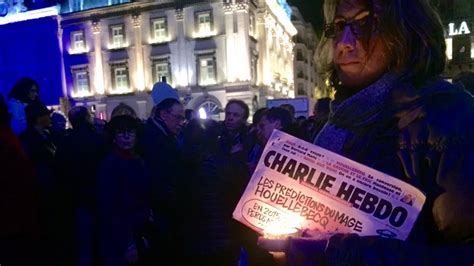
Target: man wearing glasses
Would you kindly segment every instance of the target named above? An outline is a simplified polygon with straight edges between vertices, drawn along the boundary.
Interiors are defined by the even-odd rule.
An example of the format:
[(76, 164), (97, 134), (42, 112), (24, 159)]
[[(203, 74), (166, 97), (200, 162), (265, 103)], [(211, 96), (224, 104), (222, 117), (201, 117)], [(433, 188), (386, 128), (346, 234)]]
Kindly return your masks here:
[(177, 137), (181, 130), (185, 120), (184, 113), (184, 108), (175, 89), (174, 89), (165, 82), (159, 82), (154, 85), (151, 95), (155, 104), (155, 111), (145, 124), (142, 148), (144, 155), (147, 173), (151, 179), (153, 217), (156, 230), (156, 237), (152, 243), (153, 255), (161, 261), (172, 262), (172, 251), (178, 247), (179, 217), (179, 198), (180, 182), (183, 182), (183, 162), (178, 148)]

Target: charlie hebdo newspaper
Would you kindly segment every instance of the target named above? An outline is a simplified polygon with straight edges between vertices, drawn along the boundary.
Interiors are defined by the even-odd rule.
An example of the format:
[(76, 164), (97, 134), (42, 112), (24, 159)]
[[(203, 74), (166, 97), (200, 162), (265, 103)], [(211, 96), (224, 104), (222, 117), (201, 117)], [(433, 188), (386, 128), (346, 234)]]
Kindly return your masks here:
[(265, 228), (278, 226), (314, 230), (326, 233), (356, 233), (362, 236), (374, 235), (405, 240), (409, 234), (425, 201), (423, 193), (409, 184), (329, 151), (279, 131), (275, 130), (270, 138), (254, 173), (233, 214), (233, 218), (262, 234)]

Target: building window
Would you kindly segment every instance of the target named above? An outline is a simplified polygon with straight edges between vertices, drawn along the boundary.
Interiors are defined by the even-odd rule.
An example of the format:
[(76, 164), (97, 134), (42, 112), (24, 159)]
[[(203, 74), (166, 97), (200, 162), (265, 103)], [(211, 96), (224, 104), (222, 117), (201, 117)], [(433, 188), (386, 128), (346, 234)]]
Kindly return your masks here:
[(210, 11), (206, 11), (204, 12), (199, 12), (195, 13), (195, 28), (197, 37), (205, 37), (209, 36), (213, 34), (213, 21), (212, 12)]
[(198, 60), (199, 82), (200, 85), (206, 85), (215, 84), (216, 82), (216, 61), (213, 55), (209, 56), (199, 56)]
[(303, 70), (299, 69), (297, 72), (297, 78), (302, 78), (300, 79), (305, 78), (305, 74), (304, 76)]
[(304, 59), (303, 53), (301, 49), (298, 49), (297, 51), (297, 55), (296, 57), (297, 61), (303, 61)]
[(206, 116), (206, 118), (210, 118), (215, 120), (219, 120), (220, 118), (220, 114), (221, 110), (219, 106), (216, 102), (209, 100), (208, 100), (199, 105), (199, 107), (197, 108), (201, 119), (202, 117), (203, 119), (202, 114), (203, 116), (202, 112), (204, 112)]
[(168, 36), (167, 26), (167, 22), (166, 18), (160, 18), (152, 20), (152, 36), (153, 42), (157, 42), (157, 43), (161, 42), (165, 42)]
[(111, 64), (112, 83), (112, 87), (110, 91), (111, 94), (123, 94), (132, 92), (132, 91), (129, 85), (129, 78), (128, 67), (126, 62), (123, 62), (119, 63), (115, 63)]
[(85, 52), (86, 48), (84, 35), (84, 31), (80, 30), (82, 31), (75, 31), (71, 33), (71, 40), (72, 52), (74, 53), (78, 53)]
[(171, 84), (172, 80), (171, 79), (171, 69), (170, 64), (168, 59), (160, 59), (158, 60), (154, 60), (152, 61), (153, 71), (153, 78), (154, 82), (158, 82), (162, 80), (163, 77), (165, 77), (168, 84)]
[(300, 83), (298, 85), (298, 90), (297, 94), (300, 95), (306, 95), (306, 93), (305, 89), (304, 84)]
[(125, 43), (125, 36), (124, 25), (122, 24), (120, 25), (114, 25), (110, 26), (110, 32), (111, 44), (112, 48), (120, 48), (124, 47)]
[(72, 0), (72, 10), (71, 10), (72, 12), (76, 11), (80, 11), (84, 9), (84, 1), (82, 0)]
[(71, 94), (72, 97), (84, 97), (91, 96), (92, 94), (90, 87), (88, 67), (83, 67), (81, 68), (74, 68), (72, 69), (73, 79), (74, 87), (73, 85), (73, 90)]

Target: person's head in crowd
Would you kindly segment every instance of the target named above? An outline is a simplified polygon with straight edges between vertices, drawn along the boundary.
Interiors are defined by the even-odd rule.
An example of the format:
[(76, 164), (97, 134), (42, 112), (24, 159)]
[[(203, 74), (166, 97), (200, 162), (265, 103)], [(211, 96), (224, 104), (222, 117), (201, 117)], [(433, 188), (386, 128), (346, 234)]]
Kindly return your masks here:
[(261, 108), (256, 111), (255, 112), (252, 117), (252, 124), (255, 128), (257, 126), (263, 115), (268, 108), (264, 107), (262, 108)]
[(54, 130), (62, 131), (66, 130), (67, 121), (65, 116), (62, 114), (58, 112), (54, 112), (51, 114), (52, 128)]
[(32, 103), (26, 106), (25, 109), (25, 113), (28, 127), (33, 127), (41, 129), (45, 129), (50, 127), (52, 122), (50, 116), (51, 112), (43, 103), (39, 102), (32, 102)]
[(287, 129), (292, 123), (293, 119), (290, 114), (286, 109), (279, 107), (273, 107), (265, 111), (257, 126), (257, 137), (261, 144), (266, 144), (272, 133), (274, 129), (283, 130)]
[(9, 99), (14, 99), (24, 103), (30, 103), (38, 100), (39, 98), (39, 87), (38, 83), (34, 80), (30, 78), (26, 77), (19, 79), (15, 84), (9, 93), (8, 96)]
[(224, 124), (227, 130), (231, 131), (237, 131), (245, 125), (247, 120), (249, 116), (249, 108), (247, 104), (241, 100), (232, 99), (228, 101), (228, 102), (225, 108), (225, 117)]
[(113, 117), (107, 125), (106, 130), (111, 142), (115, 148), (124, 151), (134, 151), (136, 146), (138, 133), (140, 125), (139, 120), (129, 115), (119, 115), (114, 117)]
[(425, 0), (326, 0), (324, 4), (325, 22), (323, 37), (318, 48), (318, 59), (323, 79), (329, 78), (332, 84), (336, 89), (336, 101), (343, 93), (345, 98), (354, 94), (382, 77), (385, 73), (390, 72), (398, 75), (418, 86), (443, 72), (446, 60), (445, 52), (446, 48), (441, 20), (429, 2)]
[(112, 110), (111, 117), (112, 118), (116, 116), (124, 115), (128, 115), (134, 118), (138, 118), (137, 117), (135, 110), (130, 106), (122, 102), (121, 102)]
[(155, 106), (159, 105), (163, 100), (168, 99), (174, 99), (179, 102), (180, 100), (177, 91), (168, 84), (165, 82), (158, 82), (154, 84), (154, 85), (151, 92), (151, 96)]
[(184, 106), (180, 103), (178, 92), (165, 82), (158, 82), (154, 84), (151, 95), (155, 105), (154, 110), (154, 118), (161, 120), (165, 125), (170, 133), (176, 136), (179, 134), (183, 126), (185, 120), (184, 111)]
[(0, 127), (10, 127), (11, 115), (8, 111), (8, 107), (4, 100), (3, 95), (0, 94)]
[(93, 120), (92, 116), (87, 108), (83, 106), (76, 106), (72, 108), (69, 110), (68, 115), (69, 122), (70, 122), (73, 129), (77, 129), (83, 127), (93, 127)]
[(170, 133), (176, 136), (179, 134), (182, 129), (185, 119), (184, 112), (184, 108), (182, 104), (177, 100), (173, 98), (168, 98), (163, 100), (158, 104), (156, 106), (155, 117), (161, 120), (166, 126)]
[(191, 109), (186, 109), (185, 112), (185, 118), (187, 122), (188, 122), (196, 118), (196, 114), (195, 110)]
[(183, 137), (185, 146), (188, 151), (192, 151), (196, 153), (207, 151), (211, 152), (217, 150), (218, 146), (218, 138), (220, 133), (219, 126), (218, 122), (211, 119), (192, 119), (188, 124), (183, 130)]
[(295, 118), (295, 114), (296, 112), (295, 107), (291, 104), (283, 104), (279, 106), (281, 107), (279, 108), (282, 108), (288, 111), (293, 119)]
[(316, 116), (320, 116), (329, 114), (330, 110), (330, 105), (331, 99), (328, 97), (324, 97), (326, 98), (322, 98), (318, 99), (314, 106), (313, 115)]
[(462, 72), (459, 74), (454, 78), (453, 79), (453, 83), (458, 83), (462, 85), (466, 91), (467, 91), (472, 95), (474, 95), (474, 74), (473, 72), (465, 71), (466, 72)]

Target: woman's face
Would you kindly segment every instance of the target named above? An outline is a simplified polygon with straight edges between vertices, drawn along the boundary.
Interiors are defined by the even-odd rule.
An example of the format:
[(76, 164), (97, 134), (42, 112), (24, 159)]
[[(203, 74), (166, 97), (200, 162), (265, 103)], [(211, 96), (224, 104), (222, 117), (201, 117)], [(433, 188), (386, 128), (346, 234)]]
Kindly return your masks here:
[(117, 146), (119, 149), (126, 150), (131, 150), (135, 147), (136, 139), (136, 132), (132, 130), (128, 130), (124, 131), (120, 131), (115, 134), (114, 142)]
[(37, 89), (36, 85), (33, 85), (30, 89), (28, 93), (28, 97), (31, 101), (35, 101), (37, 99), (38, 95), (38, 87)]
[(370, 13), (366, 5), (360, 0), (348, 0), (340, 3), (337, 7), (335, 18), (333, 22), (336, 30), (333, 42), (334, 59), (333, 59), (339, 79), (344, 87), (352, 90), (356, 92), (371, 84), (382, 76), (387, 70), (390, 63), (389, 56), (382, 40), (377, 35), (377, 16)]

